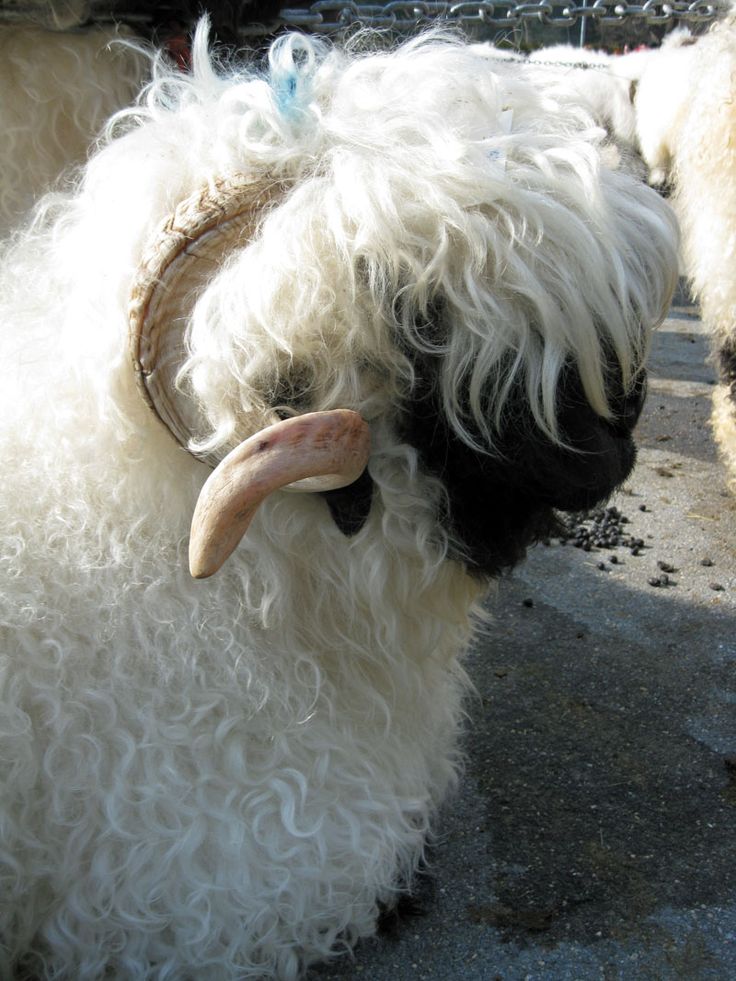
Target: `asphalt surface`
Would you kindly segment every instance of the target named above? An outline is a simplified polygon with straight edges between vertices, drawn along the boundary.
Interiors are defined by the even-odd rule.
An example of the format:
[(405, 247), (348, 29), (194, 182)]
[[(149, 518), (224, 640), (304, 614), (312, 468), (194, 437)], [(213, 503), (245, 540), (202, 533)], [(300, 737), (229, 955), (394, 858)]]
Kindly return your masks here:
[(311, 972), (310, 980), (447, 981), (614, 981), (733, 981), (736, 977), (736, 496), (728, 493), (725, 470), (717, 458), (708, 423), (715, 372), (708, 361), (708, 342), (695, 309), (680, 295), (655, 339), (651, 360), (649, 398), (638, 430), (639, 458), (634, 475), (610, 504), (618, 509), (619, 545), (587, 551), (570, 541), (539, 544), (487, 600), (492, 620), (470, 656), (469, 669), (478, 693), (470, 703), (465, 745), (467, 767), (459, 793), (444, 809), (429, 874), (417, 886), (417, 911), (358, 948), (354, 956)]

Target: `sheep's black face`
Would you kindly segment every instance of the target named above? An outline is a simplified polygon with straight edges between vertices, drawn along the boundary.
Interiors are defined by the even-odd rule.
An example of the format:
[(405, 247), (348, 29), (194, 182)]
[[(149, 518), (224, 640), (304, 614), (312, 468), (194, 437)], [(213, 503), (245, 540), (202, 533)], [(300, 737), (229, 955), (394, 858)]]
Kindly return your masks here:
[[(599, 417), (587, 403), (577, 369), (571, 363), (562, 370), (558, 391), (558, 419), (562, 445), (551, 440), (536, 426), (521, 381), (510, 393), (503, 416), (509, 421), (501, 428), (491, 454), (474, 449), (458, 437), (442, 411), (439, 390), (440, 358), (413, 354), (416, 382), (412, 399), (400, 421), (399, 437), (417, 448), (424, 469), (442, 481), (447, 491), (447, 510), (440, 517), (457, 544), (454, 556), (479, 575), (493, 576), (521, 561), (529, 545), (556, 530), (555, 511), (585, 511), (604, 500), (629, 476), (637, 455), (631, 435), (644, 402), (646, 383), (643, 371), (632, 393), (624, 393), (617, 368), (609, 371), (608, 390), (615, 423)], [(370, 511), (373, 487), (367, 472), (353, 485), (324, 494), (337, 527), (348, 536), (360, 530)]]
[(634, 465), (636, 453), (631, 434), (643, 405), (646, 385), (643, 373), (633, 393), (624, 394), (617, 371), (610, 371), (609, 398), (616, 417), (615, 424), (600, 417), (588, 406), (575, 365), (563, 368), (558, 391), (558, 417), (563, 446), (553, 442), (536, 426), (521, 383), (512, 391), (504, 411), (505, 424), (499, 433), (492, 455), (471, 448), (457, 436), (441, 412), (439, 393), (439, 359), (422, 355), (415, 358), (417, 378), (413, 402), (402, 419), (402, 436), (419, 450), (424, 469), (443, 481), (448, 493), (448, 511), (441, 518), (458, 544), (458, 555), (473, 572), (492, 576), (522, 560), (527, 546), (555, 530), (555, 510), (576, 511), (587, 509), (604, 500), (625, 480)]

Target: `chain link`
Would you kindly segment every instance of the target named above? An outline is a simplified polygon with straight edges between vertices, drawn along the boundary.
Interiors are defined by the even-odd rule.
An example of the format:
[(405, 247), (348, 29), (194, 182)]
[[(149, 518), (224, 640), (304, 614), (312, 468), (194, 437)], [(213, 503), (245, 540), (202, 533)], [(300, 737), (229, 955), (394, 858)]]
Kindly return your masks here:
[[(697, 24), (715, 19), (728, 9), (728, 0), (647, 0), (643, 3), (630, 3), (625, 0), (595, 0), (591, 3), (560, 2), (556, 0), (537, 0), (530, 2), (515, 0), (461, 0), (451, 3), (434, 0), (391, 0), (384, 4), (357, 2), (353, 0), (316, 0), (309, 7), (281, 9), (276, 20), (283, 25), (317, 33), (332, 34), (357, 26), (402, 32), (422, 28), (438, 21), (462, 26), (483, 25), (495, 28), (518, 27), (524, 20), (535, 20), (546, 26), (566, 29), (585, 19), (592, 19), (602, 25), (619, 25), (632, 18), (650, 25), (666, 25), (676, 21)], [(110, 0), (70, 0), (54, 5), (45, 0), (0, 0), (0, 21), (34, 19), (59, 27), (81, 25), (85, 20), (104, 21), (110, 18), (113, 7), (118, 18), (135, 22), (151, 16), (149, 6), (139, 0), (117, 3)], [(244, 33), (269, 33), (274, 25), (244, 24)], [(69, 24), (59, 23), (59, 10), (63, 12)]]
[(631, 18), (653, 25), (670, 24), (675, 20), (692, 24), (713, 20), (727, 9), (723, 0), (646, 0), (644, 4), (628, 3), (624, 0), (597, 0), (589, 5), (564, 4), (543, 0), (536, 2), (515, 2), (511, 0), (465, 0), (455, 3), (434, 2), (430, 0), (393, 0), (383, 5), (363, 4), (347, 0), (318, 0), (309, 7), (302, 9), (282, 9), (279, 16), (286, 25), (320, 33), (336, 33), (356, 25), (398, 31), (426, 26), (437, 21), (463, 25), (475, 23), (502, 28), (516, 27), (529, 18), (551, 27), (571, 27), (584, 18), (590, 18), (603, 25), (618, 25)]

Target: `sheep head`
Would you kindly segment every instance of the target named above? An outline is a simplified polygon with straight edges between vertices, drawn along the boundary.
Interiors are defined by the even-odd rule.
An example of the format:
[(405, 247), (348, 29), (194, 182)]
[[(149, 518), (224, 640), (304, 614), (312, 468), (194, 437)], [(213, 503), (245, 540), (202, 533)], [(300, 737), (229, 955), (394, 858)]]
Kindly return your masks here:
[(278, 85), (264, 95), (261, 81), (250, 81), (260, 141), (266, 116), (273, 115), (274, 163), (255, 157), (242, 173), (213, 181), (178, 207), (149, 248), (134, 287), (131, 313), (133, 358), (143, 397), (178, 441), (214, 470), (194, 515), (191, 570), (200, 577), (216, 570), (243, 534), (258, 502), (275, 487), (323, 492), (338, 527), (348, 534), (360, 529), (371, 509), (368, 422), (375, 438), (414, 448), (419, 472), (445, 489), (436, 519), (448, 553), (483, 577), (516, 563), (530, 543), (553, 528), (556, 510), (581, 510), (605, 499), (628, 475), (636, 457), (631, 435), (645, 395), (644, 361), (650, 329), (664, 316), (676, 279), (676, 235), (669, 211), (651, 190), (605, 168), (585, 123), (551, 107), (514, 66), (495, 75), (471, 51), (453, 43), (419, 40), (390, 53), (308, 60), (313, 80), (295, 83), (300, 102), (284, 109)]

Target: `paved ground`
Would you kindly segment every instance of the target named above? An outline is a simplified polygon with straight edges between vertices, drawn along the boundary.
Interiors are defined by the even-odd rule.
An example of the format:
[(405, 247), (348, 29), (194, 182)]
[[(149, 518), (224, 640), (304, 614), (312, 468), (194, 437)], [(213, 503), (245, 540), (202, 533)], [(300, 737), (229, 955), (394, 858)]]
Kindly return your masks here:
[(629, 521), (622, 530), (645, 543), (636, 556), (629, 547), (587, 552), (568, 544), (539, 545), (488, 601), (494, 620), (471, 657), (470, 670), (479, 691), (467, 726), (467, 772), (460, 793), (443, 815), (431, 876), (422, 892), (424, 914), (403, 922), (395, 933), (361, 945), (354, 960), (313, 972), (313, 978), (382, 981), (586, 981), (590, 979), (637, 981), (736, 981), (736, 498), (727, 493), (724, 470), (717, 460), (707, 425), (713, 378), (702, 328), (692, 308), (681, 302), (655, 338), (648, 404), (639, 431), (640, 456), (635, 475), (613, 502)]

